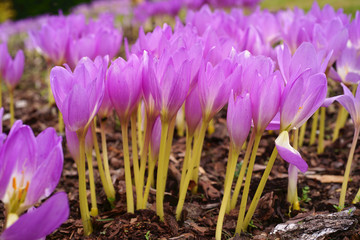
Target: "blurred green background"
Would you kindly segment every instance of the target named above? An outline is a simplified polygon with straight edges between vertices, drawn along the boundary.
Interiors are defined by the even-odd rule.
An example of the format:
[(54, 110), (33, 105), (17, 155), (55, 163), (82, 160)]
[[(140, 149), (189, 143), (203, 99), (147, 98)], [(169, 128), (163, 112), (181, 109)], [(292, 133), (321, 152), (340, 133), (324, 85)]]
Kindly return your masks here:
[[(8, 19), (21, 19), (46, 13), (50, 13), (55, 14), (61, 9), (66, 14), (72, 7), (85, 2), (91, 2), (91, 0), (0, 0), (0, 23)], [(313, 0), (264, 0), (261, 4), (261, 8), (266, 8), (272, 11), (289, 8), (293, 8), (297, 6), (306, 10), (310, 9), (313, 3)], [(332, 5), (335, 9), (342, 8), (344, 9), (344, 12), (354, 14), (356, 10), (360, 10), (360, 0), (318, 0), (318, 2), (321, 7), (327, 4)]]
[(57, 14), (61, 10), (66, 13), (73, 7), (81, 3), (88, 3), (92, 0), (0, 0), (0, 22), (2, 22), (9, 18), (14, 19), (12, 20), (22, 19), (39, 15), (47, 13), (52, 14)]
[[(309, 10), (313, 4), (314, 0), (264, 0), (261, 4), (262, 9), (266, 8), (272, 11), (289, 8), (293, 8), (296, 6), (305, 10)], [(356, 11), (360, 9), (360, 0), (317, 0), (318, 4), (322, 7), (326, 4), (328, 4), (332, 6), (336, 9), (343, 8), (345, 13), (351, 14), (354, 16)]]

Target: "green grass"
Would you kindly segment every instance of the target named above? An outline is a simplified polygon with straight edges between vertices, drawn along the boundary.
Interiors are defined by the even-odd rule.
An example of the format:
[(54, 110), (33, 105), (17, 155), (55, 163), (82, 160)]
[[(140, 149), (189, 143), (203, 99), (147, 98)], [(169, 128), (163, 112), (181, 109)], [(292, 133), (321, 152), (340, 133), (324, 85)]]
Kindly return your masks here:
[[(285, 9), (289, 8), (293, 9), (296, 6), (303, 9), (307, 12), (311, 7), (314, 1), (310, 0), (264, 0), (261, 4), (261, 8), (263, 9), (265, 8), (270, 10), (271, 11), (275, 11), (281, 9)], [(326, 4), (330, 4), (332, 6), (336, 9), (343, 8), (345, 13), (352, 14), (354, 15), (357, 10), (360, 10), (360, 1), (358, 0), (318, 0), (318, 3), (321, 8)]]

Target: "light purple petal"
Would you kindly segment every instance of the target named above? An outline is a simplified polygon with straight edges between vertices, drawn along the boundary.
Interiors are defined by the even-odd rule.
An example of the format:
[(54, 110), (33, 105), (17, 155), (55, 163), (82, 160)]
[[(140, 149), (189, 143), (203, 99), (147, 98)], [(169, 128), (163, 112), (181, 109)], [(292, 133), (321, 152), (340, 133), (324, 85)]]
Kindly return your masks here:
[(308, 167), (307, 163), (303, 160), (299, 152), (292, 147), (289, 142), (289, 135), (287, 131), (283, 131), (278, 137), (275, 141), (276, 147), (280, 156), (286, 161), (291, 164), (297, 167), (300, 171), (305, 172), (307, 171)]
[(51, 197), (38, 208), (21, 216), (15, 223), (8, 228), (1, 234), (0, 239), (13, 240), (27, 239), (28, 240), (36, 240), (42, 238), (51, 233), (61, 225), (65, 221), (66, 221), (69, 215), (69, 206), (67, 196), (65, 193), (58, 193)]

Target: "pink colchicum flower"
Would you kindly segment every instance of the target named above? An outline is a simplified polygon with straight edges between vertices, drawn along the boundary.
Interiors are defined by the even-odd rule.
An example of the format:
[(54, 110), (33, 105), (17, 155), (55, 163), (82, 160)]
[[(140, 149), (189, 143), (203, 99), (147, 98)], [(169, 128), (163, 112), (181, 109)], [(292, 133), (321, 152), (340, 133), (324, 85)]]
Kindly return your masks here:
[(351, 44), (351, 47), (353, 47), (358, 50), (360, 50), (360, 12), (358, 11), (356, 11), (356, 13), (355, 17), (349, 25), (348, 28), (349, 35), (349, 39)]
[(121, 58), (116, 59), (109, 68), (108, 73), (108, 78), (106, 82), (108, 91), (109, 97), (114, 108), (122, 123), (128, 122), (130, 116), (133, 112), (138, 106), (140, 99), (141, 95), (142, 79), (141, 63), (136, 55), (131, 55), (128, 62)]
[(249, 93), (244, 96), (239, 96), (235, 98), (234, 93), (232, 90), (231, 92), (228, 104), (227, 115), (227, 127), (230, 139), (230, 140), (236, 149), (240, 149), (244, 143), (249, 133), (251, 126), (251, 106), (250, 97)]
[[(275, 116), (279, 110), (283, 81), (280, 72), (277, 71), (272, 74), (264, 78), (260, 74), (254, 77), (254, 84), (250, 92), (250, 96), (252, 108), (252, 114), (254, 129), (258, 134), (262, 134)], [(271, 87), (272, 91), (268, 91)]]
[(336, 97), (333, 97), (333, 99), (339, 102), (349, 113), (354, 123), (355, 127), (356, 128), (360, 128), (360, 89), (358, 86), (355, 96), (352, 93), (344, 84), (341, 84), (343, 88), (344, 94)]
[(194, 135), (196, 130), (198, 129), (201, 124), (202, 116), (200, 100), (199, 101), (198, 87), (196, 86), (190, 93), (186, 99), (185, 104), (185, 120), (186, 122), (189, 135), (192, 136)]
[[(184, 102), (188, 94), (190, 83), (191, 73), (190, 69), (191, 65), (189, 61), (185, 60), (182, 64), (175, 64), (175, 60), (170, 53), (164, 53), (159, 60), (150, 57), (148, 63), (147, 71), (148, 77), (143, 79), (143, 86), (144, 100), (146, 105), (149, 106), (152, 98), (155, 103), (155, 108), (159, 109), (162, 120), (166, 119), (168, 121), (175, 117), (177, 112)], [(143, 73), (143, 75), (147, 73)]]
[(97, 57), (94, 62), (87, 58), (83, 58), (76, 67), (73, 73), (69, 68), (58, 67), (54, 67), (51, 72), (50, 77), (51, 88), (54, 95), (55, 101), (59, 109), (63, 115), (65, 126), (71, 131), (76, 131), (80, 129), (84, 129), (89, 126), (90, 123), (97, 113), (101, 105), (104, 94), (104, 80), (108, 63), (108, 57)]
[(202, 115), (203, 121), (210, 121), (214, 116), (217, 112), (221, 110), (228, 100), (228, 97), (232, 88), (234, 79), (233, 76), (238, 74), (240, 70), (240, 67), (229, 59), (225, 59), (215, 66), (214, 66), (209, 62), (201, 67), (199, 72), (198, 87), (199, 97), (202, 111)]
[(333, 79), (340, 82), (346, 83), (357, 84), (360, 80), (360, 57), (358, 54), (358, 50), (354, 48), (350, 48), (346, 47), (342, 52), (339, 58), (337, 59), (336, 64), (336, 70), (333, 68), (330, 69), (329, 76)]
[(6, 43), (2, 43), (4, 44), (0, 44), (0, 75), (4, 80), (4, 81), (8, 87), (13, 89), (18, 83), (22, 76), (24, 69), (25, 61), (25, 57), (23, 51), (21, 50), (18, 51), (14, 59), (13, 60), (8, 52)]
[[(43, 205), (36, 209), (32, 209), (32, 206), (50, 195), (56, 187), (61, 176), (63, 164), (62, 138), (58, 136), (53, 128), (48, 128), (35, 137), (30, 127), (22, 124), (22, 121), (16, 121), (12, 127), (8, 136), (1, 132), (0, 161), (0, 197), (4, 204), (6, 211), (6, 222), (5, 229), (0, 236), (0, 239), (38, 239), (44, 237), (52, 232), (62, 224), (69, 217), (69, 207), (67, 197), (65, 193), (58, 193), (46, 201)], [(0, 126), (3, 112), (3, 108), (0, 111)], [(28, 212), (22, 215), (26, 211)]]
[[(63, 164), (63, 155), (61, 143), (61, 137), (57, 136), (55, 130), (51, 128), (46, 129), (36, 137), (34, 135), (30, 127), (23, 125), (21, 121), (16, 121), (4, 143), (0, 151), (1, 168), (0, 175), (0, 197), (5, 204), (6, 212), (20, 214), (39, 201), (49, 196), (55, 188), (60, 178)], [(23, 195), (27, 197), (19, 199), (13, 196)], [(20, 201), (17, 205), (12, 201)]]

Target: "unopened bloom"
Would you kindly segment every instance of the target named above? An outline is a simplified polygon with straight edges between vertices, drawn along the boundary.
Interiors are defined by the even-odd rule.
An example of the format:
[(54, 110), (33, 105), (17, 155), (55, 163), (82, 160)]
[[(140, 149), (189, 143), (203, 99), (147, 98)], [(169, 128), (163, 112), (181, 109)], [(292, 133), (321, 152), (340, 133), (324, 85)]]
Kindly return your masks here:
[(78, 64), (73, 72), (68, 68), (59, 67), (59, 66), (53, 68), (50, 75), (51, 88), (53, 92), (56, 104), (63, 115), (65, 125), (69, 128), (70, 131), (76, 131), (88, 127), (90, 123), (97, 113), (102, 101), (104, 94), (104, 80), (108, 63), (108, 58), (97, 57), (94, 62), (88, 58), (83, 58)]
[(140, 61), (136, 55), (131, 55), (128, 62), (121, 58), (116, 59), (109, 68), (106, 84), (110, 100), (117, 114), (122, 122), (127, 121), (133, 112), (137, 107), (140, 100), (141, 94), (142, 85), (141, 78), (142, 74), (141, 70)]
[(6, 43), (4, 43), (0, 45), (0, 75), (4, 80), (8, 87), (13, 88), (17, 85), (22, 76), (24, 70), (25, 60), (24, 54), (22, 50), (19, 50), (16, 55), (14, 59), (12, 59), (7, 49)]
[(231, 142), (233, 143), (236, 148), (240, 149), (245, 141), (249, 133), (251, 126), (251, 105), (249, 93), (244, 96), (239, 96), (235, 98), (233, 91), (231, 92), (228, 104), (227, 119), (227, 127)]

